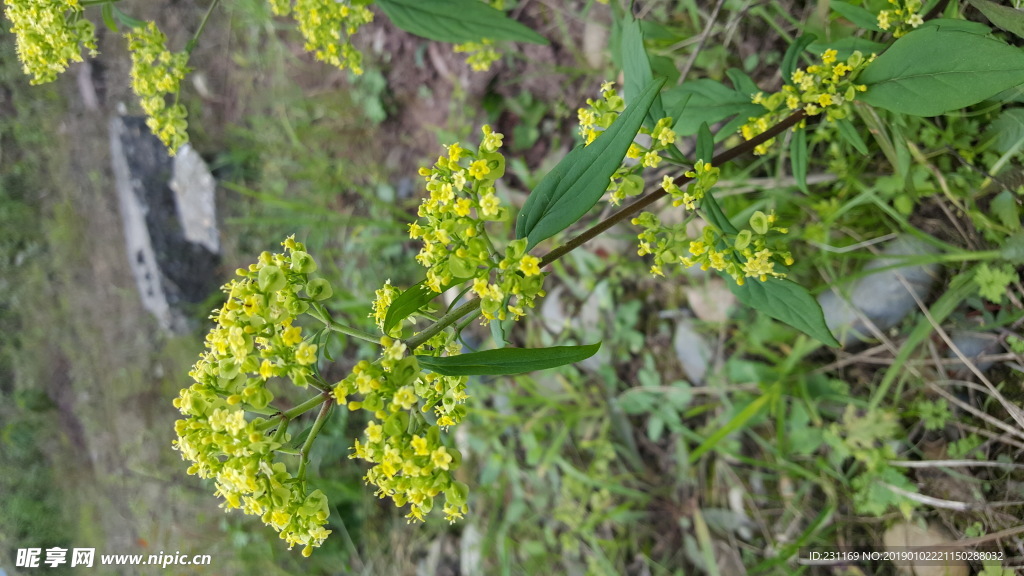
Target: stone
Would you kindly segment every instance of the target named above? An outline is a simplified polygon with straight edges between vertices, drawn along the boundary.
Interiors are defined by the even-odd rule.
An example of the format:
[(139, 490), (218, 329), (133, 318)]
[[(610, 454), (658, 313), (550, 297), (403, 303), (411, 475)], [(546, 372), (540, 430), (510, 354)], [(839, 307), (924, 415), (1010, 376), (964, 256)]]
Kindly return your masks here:
[(186, 333), (189, 329), (189, 305), (204, 302), (217, 287), (217, 271), (220, 264), (219, 245), (214, 204), (215, 181), (196, 153), (186, 146), (181, 149), (182, 161), (176, 163), (159, 140), (151, 134), (142, 117), (118, 116), (110, 121), (110, 145), (113, 171), (129, 261), (144, 307), (155, 316), (160, 327), (168, 333)]
[[(818, 300), (822, 308), (827, 326), (843, 346), (873, 337), (862, 316), (883, 331), (896, 325), (917, 307), (914, 295), (924, 301), (935, 282), (938, 269), (936, 264), (906, 266), (884, 270), (864, 276), (840, 289), (836, 287), (819, 295)], [(935, 252), (935, 248), (921, 240), (906, 235), (891, 241), (879, 256), (865, 267), (865, 272), (898, 264), (903, 257), (928, 255)], [(899, 280), (902, 275), (913, 293)]]

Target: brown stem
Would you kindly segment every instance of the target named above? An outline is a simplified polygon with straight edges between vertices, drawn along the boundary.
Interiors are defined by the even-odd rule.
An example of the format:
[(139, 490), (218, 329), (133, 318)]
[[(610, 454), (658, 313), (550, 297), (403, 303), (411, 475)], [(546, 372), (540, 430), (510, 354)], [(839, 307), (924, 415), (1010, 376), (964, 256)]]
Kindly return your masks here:
[[(667, 194), (663, 187), (634, 201), (612, 215), (556, 248), (549, 252), (542, 258), (541, 267), (548, 265), (614, 226), (649, 206)], [(753, 150), (761, 144), (775, 137), (804, 119), (806, 115), (803, 110), (798, 110), (765, 132), (743, 143), (721, 153), (712, 159), (711, 165), (719, 166)], [(683, 175), (673, 180), (676, 186), (681, 188), (692, 179)]]

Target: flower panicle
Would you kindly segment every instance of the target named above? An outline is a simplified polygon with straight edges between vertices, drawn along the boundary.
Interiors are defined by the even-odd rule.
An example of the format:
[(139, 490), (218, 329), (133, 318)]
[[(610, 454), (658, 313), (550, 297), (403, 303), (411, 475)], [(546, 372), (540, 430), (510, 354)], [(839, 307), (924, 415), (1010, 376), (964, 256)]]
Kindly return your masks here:
[(319, 300), (331, 296), (331, 286), (325, 279), (314, 276), (318, 265), (301, 244), (290, 237), (283, 242), (284, 254), (262, 253), (257, 263), (236, 271), (237, 278), (222, 286), (228, 300), (210, 316), (216, 323), (206, 337), (206, 349), (189, 373), (195, 383), (180, 392), (173, 404), (185, 417), (175, 423), (176, 439), (171, 444), (189, 464), (188, 473), (215, 480), (216, 494), (224, 500), (222, 507), (258, 516), (291, 546), (300, 545), (307, 556), (331, 533), (325, 527), (329, 513), (327, 498), (318, 490), (308, 491), (303, 478), (295, 476), (284, 463), (275, 460), (277, 451), (290, 440), (283, 415), (270, 419), (247, 417), (248, 412), (263, 413), (275, 397), (266, 386), (271, 379), (288, 379), (296, 386), (305, 387), (316, 377), (313, 368), (317, 360), (317, 345), (293, 322)]
[[(184, 106), (177, 102), (182, 80), (190, 70), (187, 65), (189, 57), (187, 52), (170, 52), (166, 46), (167, 38), (157, 27), (155, 23), (150, 22), (146, 26), (129, 31), (125, 36), (128, 40), (132, 63), (131, 77), (133, 90), (139, 97), (141, 106), (147, 115), (147, 124), (153, 133), (165, 144), (172, 155), (188, 141), (187, 126), (187, 112)], [(174, 102), (169, 106), (168, 97)]]
[(16, 36), (16, 50), (25, 74), (31, 76), (30, 84), (36, 85), (51, 82), (73, 62), (83, 62), (81, 52), (84, 47), (92, 57), (98, 54), (94, 25), (83, 17), (83, 8), (77, 0), (4, 0), (6, 16), (12, 25), (11, 32)]
[[(766, 111), (762, 116), (748, 118), (748, 122), (739, 129), (745, 140), (750, 140), (763, 133), (796, 110), (803, 110), (809, 117), (825, 113), (828, 120), (841, 120), (849, 115), (849, 104), (856, 99), (857, 94), (867, 89), (865, 85), (856, 83), (856, 78), (867, 65), (874, 60), (875, 55), (866, 57), (859, 51), (853, 52), (847, 61), (837, 61), (838, 51), (829, 48), (821, 56), (822, 63), (795, 70), (788, 82), (779, 92), (768, 94), (757, 92), (752, 97), (752, 102), (763, 106)], [(756, 146), (754, 153), (763, 156), (775, 142), (774, 138)], [(793, 130), (803, 129), (806, 122), (800, 122)]]

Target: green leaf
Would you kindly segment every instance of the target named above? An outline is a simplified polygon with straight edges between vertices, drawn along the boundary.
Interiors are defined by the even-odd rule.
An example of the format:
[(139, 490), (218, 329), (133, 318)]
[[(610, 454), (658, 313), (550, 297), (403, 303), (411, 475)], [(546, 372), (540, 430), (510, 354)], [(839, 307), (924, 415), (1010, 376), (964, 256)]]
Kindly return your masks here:
[(706, 163), (710, 163), (714, 155), (714, 137), (711, 132), (707, 122), (703, 122), (698, 130), (696, 144), (695, 160), (702, 160)]
[(698, 79), (667, 90), (662, 96), (665, 108), (674, 111), (680, 102), (689, 97), (684, 111), (676, 118), (675, 131), (681, 135), (694, 135), (702, 122), (713, 124), (736, 115), (741, 116), (743, 123), (750, 117), (762, 115), (765, 111), (763, 106), (751, 102), (752, 94), (742, 93), (729, 88), (721, 83), (710, 79)]
[[(649, 57), (644, 46), (644, 40), (639, 21), (630, 17), (622, 23), (621, 56), (624, 78), (624, 95), (626, 103), (632, 103), (654, 79)], [(664, 110), (659, 93), (651, 104), (645, 123), (652, 128), (659, 119), (665, 116)]]
[(984, 36), (992, 32), (991, 28), (981, 23), (968, 20), (941, 18), (943, 19), (936, 19), (926, 20), (918, 29), (932, 27), (964, 32)]
[(860, 153), (866, 156), (869, 152), (866, 144), (853, 124), (847, 118), (843, 118), (835, 121), (840, 136)]
[(129, 28), (139, 28), (144, 27), (148, 24), (143, 21), (130, 17), (115, 6), (113, 8), (113, 14), (120, 23)]
[(735, 92), (748, 96), (748, 103), (751, 97), (760, 90), (754, 81), (746, 73), (739, 69), (735, 68), (729, 68), (726, 72), (732, 83)]
[(994, 145), (997, 151), (1004, 154), (1011, 150), (1014, 147), (1020, 145), (1021, 140), (1024, 140), (1024, 108), (1011, 108), (1002, 111), (998, 117), (989, 125), (988, 132), (995, 137), (995, 141)]
[(508, 18), (504, 13), (479, 0), (377, 0), (377, 4), (394, 24), (405, 31), (431, 40), (453, 43), (475, 42), (485, 39), (525, 42), (546, 45), (549, 41), (526, 26)]
[(771, 277), (763, 282), (751, 278), (741, 286), (732, 281), (726, 281), (730, 289), (744, 304), (802, 331), (829, 346), (838, 347), (839, 343), (834, 337), (826, 325), (822, 310), (816, 299), (803, 287), (789, 280)]
[(113, 32), (118, 32), (118, 28), (114, 13), (113, 4), (109, 3), (104, 3), (101, 7), (101, 14), (103, 22), (108, 29)]
[(701, 201), (701, 207), (705, 212), (708, 221), (717, 228), (727, 234), (737, 234), (738, 230), (731, 222), (721, 209), (713, 195), (707, 193)]
[(620, 116), (588, 146), (575, 148), (546, 176), (529, 196), (517, 220), (516, 231), (517, 238), (528, 238), (527, 250), (571, 225), (589, 211), (605, 193), (612, 175), (619, 166), (665, 80), (657, 79), (649, 84), (633, 103), (629, 104)]
[(843, 1), (833, 0), (830, 4), (831, 9), (857, 26), (866, 30), (877, 31), (881, 31), (877, 23), (877, 16), (863, 7), (855, 6)]
[(800, 56), (810, 44), (816, 40), (816, 36), (812, 34), (806, 34), (797, 38), (788, 48), (783, 58), (781, 65), (781, 71), (784, 82), (790, 85), (793, 72), (796, 70)]
[(599, 350), (601, 342), (589, 345), (540, 348), (506, 348), (445, 357), (416, 356), (421, 367), (441, 375), (450, 376), (477, 375), (512, 375), (551, 368), (581, 361), (592, 356)]
[(990, 207), (992, 212), (997, 215), (1002, 224), (1012, 232), (1018, 232), (1021, 228), (1021, 209), (1017, 202), (1016, 196), (1008, 190), (1004, 190), (991, 201)]
[(791, 168), (796, 182), (801, 191), (808, 193), (806, 178), (808, 169), (808, 148), (806, 134), (806, 129), (799, 129), (794, 132), (790, 141), (790, 154)]
[(1024, 37), (1024, 11), (1019, 10), (1012, 7), (998, 4), (989, 0), (968, 0), (968, 2), (984, 14), (987, 19), (997, 26), (1020, 37)]
[(1024, 83), (1024, 52), (992, 38), (939, 26), (930, 26), (917, 29), (896, 40), (890, 48), (866, 68), (857, 80), (869, 88), (857, 100), (896, 112), (919, 116), (934, 116), (975, 104), (1008, 88)]
[(421, 308), (439, 295), (426, 285), (426, 279), (409, 288), (392, 301), (385, 316), (383, 331), (386, 335), (400, 322), (412, 314), (416, 313)]

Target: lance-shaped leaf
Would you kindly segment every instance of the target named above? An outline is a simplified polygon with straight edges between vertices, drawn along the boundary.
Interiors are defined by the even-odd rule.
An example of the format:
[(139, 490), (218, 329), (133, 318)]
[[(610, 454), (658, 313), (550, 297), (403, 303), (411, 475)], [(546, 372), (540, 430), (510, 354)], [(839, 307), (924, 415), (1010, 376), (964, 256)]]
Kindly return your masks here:
[(712, 194), (706, 194), (702, 200), (700, 206), (704, 211), (707, 221), (724, 233), (729, 234), (736, 234), (740, 231), (735, 227), (724, 213)]
[[(684, 99), (688, 99), (685, 109), (676, 119), (675, 130), (682, 135), (694, 135), (704, 121), (711, 125), (730, 117), (738, 115), (740, 123), (746, 122), (749, 117), (759, 116), (765, 113), (764, 107), (751, 101), (752, 96), (757, 90), (750, 92), (748, 87), (744, 86), (737, 90), (732, 89), (719, 82), (708, 79), (698, 79), (667, 90), (662, 96), (664, 107), (668, 110), (674, 111)], [(726, 130), (722, 129), (720, 134)]]
[(410, 287), (392, 301), (385, 316), (383, 331), (386, 334), (402, 320), (417, 312), (441, 293), (445, 292), (449, 288), (463, 283), (466, 278), (455, 278), (449, 283), (443, 286), (441, 292), (436, 292), (427, 286), (424, 280)]
[(809, 45), (810, 45), (816, 40), (816, 36), (812, 34), (807, 34), (799, 37), (789, 46), (783, 58), (781, 65), (781, 70), (783, 78), (786, 83), (790, 83), (793, 73), (798, 67), (800, 57)]
[(619, 117), (588, 146), (575, 148), (553, 169), (545, 177), (529, 196), (517, 220), (516, 237), (528, 239), (528, 250), (574, 223), (589, 211), (605, 193), (612, 175), (619, 166), (665, 80), (655, 78), (626, 108)]
[(1018, 36), (1024, 38), (1024, 11), (1008, 6), (998, 4), (989, 0), (969, 0), (967, 1), (985, 15), (993, 24)]
[(453, 43), (475, 42), (486, 39), (526, 42), (547, 45), (548, 41), (530, 28), (509, 18), (502, 12), (479, 0), (377, 0), (377, 4), (396, 26), (408, 32), (431, 40)]
[(828, 329), (819, 303), (805, 288), (789, 280), (771, 277), (763, 282), (751, 278), (741, 286), (727, 280), (730, 289), (743, 303), (757, 310), (804, 332), (829, 346), (838, 347), (839, 343)]
[(790, 154), (791, 166), (794, 178), (798, 186), (804, 193), (808, 193), (807, 184), (808, 160), (808, 147), (805, 129), (800, 129), (793, 133), (790, 143)]
[[(653, 80), (654, 76), (649, 56), (644, 45), (644, 36), (639, 22), (628, 15), (626, 20), (622, 23), (621, 58), (623, 69), (625, 98), (627, 103), (633, 102)], [(653, 128), (657, 120), (665, 116), (664, 110), (659, 93), (651, 105), (646, 118), (646, 124)]]
[(435, 373), (447, 376), (482, 375), (512, 375), (551, 368), (581, 361), (592, 356), (599, 350), (601, 342), (589, 345), (540, 348), (506, 348), (445, 357), (416, 356), (420, 366)]
[(934, 116), (975, 104), (1004, 90), (1024, 83), (1024, 51), (992, 38), (938, 25), (921, 27), (896, 40), (890, 48), (867, 67), (857, 81), (867, 86), (867, 91), (856, 99), (895, 112), (919, 116)]
[(877, 23), (877, 16), (868, 10), (862, 7), (853, 5), (839, 0), (833, 0), (830, 4), (831, 9), (857, 26), (866, 30), (877, 31), (881, 31)]
[(439, 294), (427, 286), (424, 280), (410, 287), (393, 300), (386, 313), (383, 328), (383, 332), (387, 334), (402, 320), (413, 314)]

